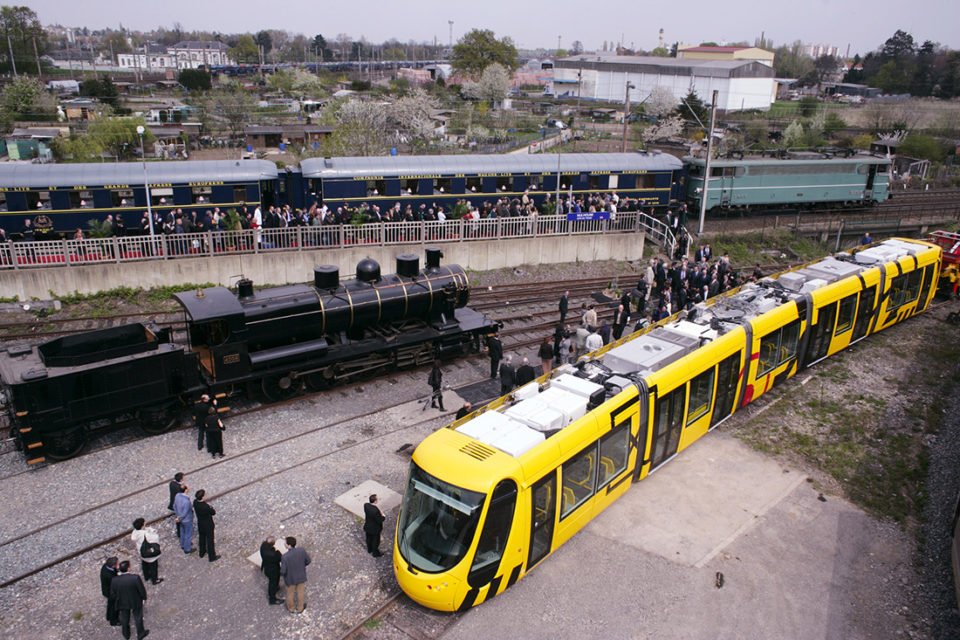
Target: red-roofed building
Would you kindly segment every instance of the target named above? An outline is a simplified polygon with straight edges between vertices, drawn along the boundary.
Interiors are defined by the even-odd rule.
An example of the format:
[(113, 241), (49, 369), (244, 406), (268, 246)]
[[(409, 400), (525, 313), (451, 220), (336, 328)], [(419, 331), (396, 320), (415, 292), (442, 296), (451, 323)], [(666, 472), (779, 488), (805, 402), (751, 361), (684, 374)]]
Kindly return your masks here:
[(705, 46), (679, 45), (677, 53), (678, 58), (709, 60), (738, 60), (755, 61), (772, 67), (774, 62), (774, 53), (757, 47), (729, 46)]

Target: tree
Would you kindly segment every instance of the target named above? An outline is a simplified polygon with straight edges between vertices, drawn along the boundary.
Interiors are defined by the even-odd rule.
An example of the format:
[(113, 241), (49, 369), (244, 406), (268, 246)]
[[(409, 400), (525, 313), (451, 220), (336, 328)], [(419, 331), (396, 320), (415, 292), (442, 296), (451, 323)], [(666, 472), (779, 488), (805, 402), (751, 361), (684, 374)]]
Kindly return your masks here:
[(111, 107), (111, 109), (116, 109), (119, 104), (119, 94), (109, 75), (105, 74), (101, 76), (99, 98), (101, 102)]
[(671, 90), (664, 87), (657, 86), (651, 92), (644, 102), (645, 109), (645, 113), (659, 118), (664, 116), (676, 108), (678, 101)]
[(686, 97), (682, 99), (680, 104), (678, 104), (675, 113), (686, 120), (691, 121), (698, 126), (702, 126), (705, 130), (709, 125), (709, 120), (710, 110), (702, 101), (694, 90), (691, 90)]
[(814, 96), (805, 96), (800, 100), (799, 109), (800, 115), (807, 118), (812, 117), (817, 111), (820, 101)]
[(438, 100), (422, 89), (415, 89), (407, 95), (399, 99), (391, 105), (388, 111), (388, 118), (398, 137), (413, 141), (426, 140), (434, 136), (435, 126), (430, 116), (439, 106)]
[(257, 45), (252, 36), (245, 34), (238, 39), (236, 46), (230, 48), (228, 52), (231, 58), (240, 63), (244, 63), (255, 62), (259, 60), (259, 51)]
[(323, 60), (328, 61), (333, 58), (332, 52), (330, 50), (325, 39), (320, 33), (314, 36), (311, 45), (316, 55), (318, 55)]
[(104, 117), (93, 120), (88, 128), (88, 137), (96, 144), (109, 154), (120, 159), (131, 158), (139, 147), (139, 137), (137, 131), (137, 126), (144, 126), (143, 141), (145, 145), (155, 139), (151, 132), (145, 127), (146, 123), (141, 117)]
[(657, 57), (670, 57), (670, 52), (666, 48), (662, 47), (656, 47), (651, 51), (651, 55)]
[(454, 68), (471, 74), (478, 74), (491, 64), (498, 63), (511, 72), (518, 68), (517, 51), (511, 39), (507, 37), (498, 40), (492, 30), (483, 30), (475, 29), (462, 36), (454, 46), (451, 61)]
[(242, 132), (243, 124), (257, 105), (256, 100), (248, 93), (238, 86), (227, 90), (212, 92), (206, 104), (206, 109), (212, 117), (226, 122), (233, 137), (239, 136)]
[(79, 135), (73, 134), (69, 138), (61, 136), (54, 138), (51, 142), (51, 150), (55, 158), (59, 161), (70, 159), (75, 162), (90, 162), (99, 158), (103, 151), (99, 143), (87, 135)]
[[(0, 46), (0, 54), (6, 60), (2, 70), (12, 70), (13, 62), (17, 62), (17, 71), (22, 73), (27, 69), (35, 70), (34, 44), (40, 56), (44, 54), (47, 48), (46, 34), (35, 12), (27, 6), (1, 6), (0, 11), (0, 37), (3, 45), (9, 42), (9, 46), (5, 46)], [(13, 54), (11, 61), (9, 52), (12, 48)]]
[(463, 87), (463, 92), (470, 98), (488, 102), (496, 107), (508, 94), (510, 87), (510, 75), (506, 68), (498, 63), (492, 63), (484, 69), (478, 82), (466, 83)]
[(210, 73), (205, 69), (182, 69), (178, 75), (178, 82), (188, 90), (193, 91), (205, 91), (211, 89), (212, 83)]
[(825, 119), (823, 129), (826, 135), (830, 136), (837, 132), (846, 128), (847, 124), (837, 113), (829, 113)]
[(799, 120), (795, 120), (789, 124), (783, 133), (782, 139), (784, 146), (788, 148), (793, 147), (802, 146), (802, 140), (804, 132), (803, 127)]
[(336, 155), (353, 156), (370, 156), (383, 154), (387, 149), (387, 128), (388, 122), (387, 111), (377, 104), (358, 100), (351, 100), (340, 105), (336, 115), (337, 125), (330, 142), (333, 151)]
[(818, 58), (813, 62), (818, 76), (818, 81), (822, 82), (826, 80), (833, 74), (837, 73), (838, 69), (840, 69), (840, 61), (835, 57), (831, 55), (825, 55)]
[(575, 39), (571, 44), (570, 50), (570, 54), (574, 56), (581, 55), (584, 51), (584, 47), (581, 41)]
[[(122, 53), (130, 53), (132, 50), (124, 32), (111, 30), (107, 34), (101, 41), (101, 45), (100, 50), (106, 53), (110, 53), (112, 57)], [(115, 56), (112, 61), (116, 62)]]
[(774, 67), (777, 77), (786, 78), (802, 78), (815, 69), (814, 60), (804, 53), (804, 47), (802, 42), (798, 40), (789, 46), (784, 45), (775, 49)]
[(256, 45), (262, 48), (265, 57), (273, 48), (273, 38), (269, 30), (260, 30), (254, 39)]
[(0, 115), (8, 129), (11, 122), (18, 119), (29, 120), (48, 120), (53, 118), (56, 111), (56, 100), (47, 92), (38, 80), (24, 76), (19, 76), (4, 88), (0, 98)]
[(684, 123), (683, 118), (677, 115), (673, 115), (660, 121), (659, 123), (643, 130), (641, 134), (641, 139), (645, 142), (652, 142), (661, 139), (665, 139), (679, 136), (683, 133)]
[(915, 44), (912, 36), (902, 30), (898, 29), (895, 34), (886, 40), (881, 50), (882, 57), (886, 60), (902, 60), (912, 57), (915, 51)]
[(902, 141), (897, 150), (898, 155), (906, 156), (911, 158), (924, 159), (937, 162), (942, 162), (946, 156), (945, 150), (933, 137), (926, 135), (908, 135)]

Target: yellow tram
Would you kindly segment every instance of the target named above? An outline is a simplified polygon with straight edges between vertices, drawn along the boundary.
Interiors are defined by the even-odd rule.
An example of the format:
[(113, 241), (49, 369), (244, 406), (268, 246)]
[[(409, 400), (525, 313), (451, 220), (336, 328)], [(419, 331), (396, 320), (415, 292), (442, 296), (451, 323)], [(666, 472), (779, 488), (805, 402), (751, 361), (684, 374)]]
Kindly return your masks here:
[(399, 517), (393, 556), (395, 574), (403, 591), (420, 604), (436, 610), (465, 610), (505, 591), (629, 488), (745, 405), (804, 368), (926, 308), (934, 294), (941, 264), (941, 249), (934, 244), (908, 239), (891, 239), (847, 253), (839, 254), (731, 291), (585, 356), (575, 365), (565, 365), (425, 438), (415, 451)]

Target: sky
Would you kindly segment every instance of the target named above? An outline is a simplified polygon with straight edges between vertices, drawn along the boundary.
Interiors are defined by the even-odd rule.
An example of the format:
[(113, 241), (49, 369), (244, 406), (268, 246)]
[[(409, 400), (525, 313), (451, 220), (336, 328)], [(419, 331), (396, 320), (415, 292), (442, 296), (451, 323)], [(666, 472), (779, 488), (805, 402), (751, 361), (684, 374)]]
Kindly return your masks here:
[(532, 0), (484, 0), (468, 2), (427, 0), (275, 0), (168, 0), (149, 2), (142, 0), (91, 0), (68, 2), (61, 0), (20, 0), (14, 4), (27, 5), (35, 11), (44, 25), (85, 26), (92, 29), (108, 27), (146, 30), (179, 22), (185, 30), (206, 30), (231, 33), (279, 29), (311, 36), (320, 33), (330, 42), (342, 33), (376, 43), (389, 39), (448, 43), (452, 19), (454, 41), (473, 28), (492, 29), (498, 37), (510, 36), (520, 48), (557, 48), (569, 48), (572, 42), (579, 39), (587, 50), (601, 50), (604, 40), (647, 50), (657, 47), (660, 28), (667, 46), (678, 41), (682, 43), (753, 41), (763, 33), (777, 45), (801, 42), (838, 46), (841, 54), (866, 53), (879, 48), (897, 29), (904, 29), (918, 42), (929, 40), (960, 50), (960, 1), (956, 0), (768, 0), (686, 0), (658, 3), (647, 0), (587, 0), (583, 2)]

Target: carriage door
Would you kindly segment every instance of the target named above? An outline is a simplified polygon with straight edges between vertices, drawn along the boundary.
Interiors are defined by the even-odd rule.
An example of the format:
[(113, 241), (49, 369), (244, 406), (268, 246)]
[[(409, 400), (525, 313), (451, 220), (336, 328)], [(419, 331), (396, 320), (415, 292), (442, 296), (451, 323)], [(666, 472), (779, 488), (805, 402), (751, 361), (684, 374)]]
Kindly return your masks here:
[(874, 184), (877, 172), (877, 164), (871, 164), (868, 169), (865, 197), (870, 197)]
[(553, 471), (535, 484), (532, 489), (531, 537), (527, 565), (527, 572), (551, 551), (553, 532), (555, 527), (557, 494), (556, 489), (556, 471)]
[(276, 196), (275, 194), (276, 188), (275, 184), (277, 180), (264, 180), (260, 182), (261, 196), (261, 205), (264, 210), (276, 204)]
[(658, 398), (656, 402), (654, 430), (653, 434), (651, 471), (667, 460), (677, 452), (684, 418), (686, 387), (682, 386), (664, 396)]

